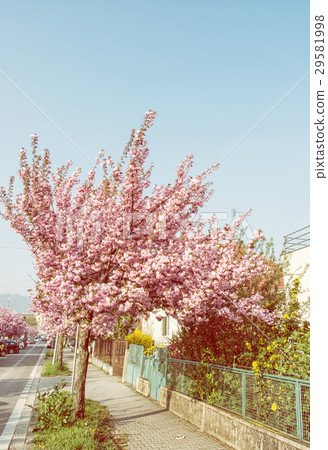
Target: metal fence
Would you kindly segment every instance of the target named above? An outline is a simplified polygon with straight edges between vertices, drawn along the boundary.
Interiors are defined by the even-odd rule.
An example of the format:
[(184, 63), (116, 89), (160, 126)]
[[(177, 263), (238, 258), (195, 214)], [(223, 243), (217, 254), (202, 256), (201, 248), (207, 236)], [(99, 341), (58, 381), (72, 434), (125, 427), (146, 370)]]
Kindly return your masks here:
[(159, 401), (161, 386), (165, 386), (224, 409), (283, 433), (306, 443), (310, 443), (310, 382), (290, 377), (270, 375), (264, 375), (265, 387), (260, 393), (253, 371), (216, 365), (209, 365), (179, 359), (167, 358), (167, 350), (163, 348), (156, 349), (154, 355), (150, 356), (143, 355), (143, 346), (130, 345), (126, 376), (126, 382), (135, 387), (137, 378), (141, 377), (150, 381), (150, 396)]
[(131, 344), (129, 348), (126, 376), (126, 382), (132, 386), (136, 387), (137, 378), (141, 377), (150, 381), (150, 396), (159, 401), (160, 399), (160, 390), (162, 386), (165, 386), (166, 380), (167, 352), (167, 348), (159, 348), (155, 349), (154, 354), (150, 356), (143, 355), (144, 350), (143, 346)]
[(160, 399), (160, 395), (161, 387), (166, 385), (166, 379), (167, 357), (167, 348), (156, 348), (153, 355), (149, 356), (144, 355), (141, 376), (146, 379), (150, 381), (150, 396), (155, 399), (159, 401)]
[(112, 350), (112, 340), (106, 340), (99, 338), (97, 338), (94, 344), (93, 356), (103, 361), (103, 362), (110, 363), (111, 356)]
[(113, 375), (122, 376), (124, 363), (125, 351), (128, 346), (127, 340), (117, 339), (102, 339), (98, 338), (94, 343), (93, 352), (92, 356), (112, 366)]
[(254, 375), (252, 371), (213, 365), (206, 365), (195, 362), (168, 358), (167, 363), (167, 369), (166, 386), (209, 403), (226, 409), (243, 417), (259, 423), (297, 439), (309, 443), (310, 439), (310, 382), (294, 378), (271, 375), (264, 375), (266, 388), (260, 392)]

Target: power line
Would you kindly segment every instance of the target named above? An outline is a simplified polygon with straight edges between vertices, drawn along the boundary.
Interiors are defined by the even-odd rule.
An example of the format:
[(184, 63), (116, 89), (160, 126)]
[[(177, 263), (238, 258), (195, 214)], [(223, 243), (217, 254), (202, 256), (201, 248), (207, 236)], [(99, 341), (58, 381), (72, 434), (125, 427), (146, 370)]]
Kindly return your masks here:
[(19, 249), (28, 250), (28, 248), (22, 247), (16, 247), (4, 246), (0, 246), (1, 249)]
[(304, 80), (302, 79), (306, 78), (308, 74), (309, 76), (310, 71), (309, 71), (303, 75), (282, 97), (258, 120), (230, 149), (221, 159), (219, 162), (220, 164), (241, 142), (266, 118), (287, 96)]
[[(86, 153), (82, 150), (80, 146), (73, 141), (68, 134), (63, 131), (54, 121), (54, 120), (49, 117), (31, 98), (28, 94), (13, 81), (1, 68), (0, 71), (3, 75), (21, 94), (51, 123), (77, 150), (87, 158), (90, 163), (91, 161), (92, 165), (94, 165), (94, 161), (92, 161)], [(100, 170), (103, 174), (103, 172), (97, 165), (97, 169)]]

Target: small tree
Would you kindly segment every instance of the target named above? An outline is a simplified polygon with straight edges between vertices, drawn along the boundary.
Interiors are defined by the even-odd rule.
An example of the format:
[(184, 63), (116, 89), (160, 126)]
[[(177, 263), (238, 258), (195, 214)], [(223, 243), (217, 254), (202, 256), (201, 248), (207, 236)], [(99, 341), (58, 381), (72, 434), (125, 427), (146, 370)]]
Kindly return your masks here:
[[(155, 113), (148, 111), (141, 129), (134, 131), (118, 165), (101, 151), (93, 168), (83, 183), (79, 183), (80, 169), (68, 176), (71, 162), (52, 172), (49, 150), (38, 155), (36, 134), (32, 136), (32, 163), (28, 162), (26, 150), (21, 150), (19, 177), (23, 184), (23, 191), (13, 199), (14, 178), (11, 179), (8, 191), (1, 187), (0, 200), (4, 207), (2, 215), (24, 239), (32, 252), (38, 280), (33, 297), (33, 310), (44, 316), (47, 324), (53, 323), (53, 333), (62, 332), (68, 327), (75, 328), (79, 324), (79, 355), (74, 396), (74, 415), (78, 418), (84, 415), (85, 386), (91, 333), (101, 336), (113, 333), (119, 321), (127, 317), (145, 316), (155, 309), (161, 309), (186, 324), (198, 318), (209, 320), (212, 315), (219, 315), (238, 320), (238, 315), (227, 308), (226, 293), (233, 297), (233, 302), (238, 303), (237, 290), (244, 281), (267, 270), (267, 265), (249, 246), (235, 264), (236, 245), (235, 234), (241, 221), (222, 230), (214, 229), (209, 233), (204, 233), (204, 224), (192, 218), (210, 197), (209, 183), (204, 180), (218, 167), (214, 165), (195, 177), (189, 175), (194, 159), (190, 154), (178, 167), (174, 183), (166, 186), (155, 186), (151, 195), (144, 194), (150, 185), (151, 168), (144, 168), (149, 151), (146, 145), (145, 134), (155, 118)], [(259, 297), (251, 296), (239, 303), (238, 310), (269, 321), (273, 319), (267, 310), (258, 306)], [(96, 175), (102, 171), (102, 179), (96, 185)]]

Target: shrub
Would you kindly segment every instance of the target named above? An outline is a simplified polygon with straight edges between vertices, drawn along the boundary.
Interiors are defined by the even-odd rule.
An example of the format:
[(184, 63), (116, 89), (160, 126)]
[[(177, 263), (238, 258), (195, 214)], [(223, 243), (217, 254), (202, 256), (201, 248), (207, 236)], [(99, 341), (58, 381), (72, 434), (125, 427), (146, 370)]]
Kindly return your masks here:
[(257, 378), (262, 382), (262, 373), (269, 373), (280, 374), (305, 379), (309, 379), (310, 373), (310, 332), (308, 324), (301, 321), (300, 304), (298, 300), (298, 295), (300, 291), (300, 281), (296, 277), (292, 284), (289, 294), (290, 299), (288, 303), (278, 326), (274, 327), (271, 336), (271, 341), (269, 344), (262, 341), (262, 345), (259, 348), (258, 354), (256, 359), (253, 363), (253, 370)]
[(206, 401), (210, 404), (215, 403), (216, 399), (216, 395), (218, 382), (215, 379), (215, 372), (210, 363), (214, 361), (209, 349), (203, 349), (200, 363), (196, 366), (190, 366), (191, 372), (188, 377), (188, 373), (185, 378), (189, 378), (190, 382), (189, 389), (189, 395)]
[(47, 350), (45, 356), (47, 358), (53, 357), (54, 351), (52, 350)]
[(130, 344), (141, 345), (143, 346), (145, 350), (152, 347), (153, 345), (153, 341), (152, 337), (148, 334), (143, 334), (141, 330), (137, 327), (132, 334), (127, 335), (125, 338), (128, 342)]
[(156, 349), (160, 348), (164, 348), (163, 345), (159, 346), (155, 345), (151, 345), (153, 346), (146, 348), (145, 352), (144, 350), (144, 355), (149, 356), (153, 355)]
[(77, 420), (73, 423), (64, 423), (57, 428), (45, 428), (36, 432), (33, 441), (35, 448), (43, 448), (49, 450), (55, 450), (59, 449), (68, 450), (122, 450), (126, 448), (125, 443), (125, 435), (115, 436), (115, 431), (113, 422), (107, 407), (89, 399), (86, 399), (85, 417), (82, 419)]
[[(262, 341), (257, 357), (252, 366), (256, 382), (258, 420), (264, 422), (272, 419), (272, 415), (278, 411), (285, 423), (279, 425), (281, 430), (290, 434), (296, 435), (297, 425), (295, 411), (295, 390), (293, 384), (273, 382), (264, 374), (269, 373), (277, 375), (290, 376), (306, 380), (310, 378), (310, 331), (307, 322), (302, 323), (298, 295), (300, 291), (300, 282), (297, 277), (290, 286), (289, 299), (280, 322), (273, 330), (272, 340), (269, 344)], [(308, 389), (304, 387), (302, 394), (302, 412), (305, 434), (309, 426), (310, 395)]]
[(57, 429), (64, 425), (71, 424), (73, 419), (73, 406), (71, 394), (63, 389), (66, 385), (66, 381), (62, 380), (60, 385), (55, 385), (53, 389), (49, 389), (43, 393), (37, 392), (37, 398), (39, 402), (38, 408), (34, 408), (31, 404), (27, 406), (31, 407), (36, 413), (37, 419), (37, 425), (35, 430), (43, 430), (48, 428)]
[(202, 323), (198, 324), (195, 322), (187, 326), (181, 326), (178, 332), (172, 336), (169, 341), (169, 351), (170, 357), (194, 361), (202, 361), (202, 349), (208, 349), (211, 353), (216, 364), (232, 366), (236, 358), (239, 365), (248, 366), (250, 369), (253, 357), (239, 361), (240, 357), (245, 354), (245, 342), (251, 340), (252, 330), (244, 320), (240, 324), (231, 320), (220, 317), (213, 317), (213, 320), (206, 324)]

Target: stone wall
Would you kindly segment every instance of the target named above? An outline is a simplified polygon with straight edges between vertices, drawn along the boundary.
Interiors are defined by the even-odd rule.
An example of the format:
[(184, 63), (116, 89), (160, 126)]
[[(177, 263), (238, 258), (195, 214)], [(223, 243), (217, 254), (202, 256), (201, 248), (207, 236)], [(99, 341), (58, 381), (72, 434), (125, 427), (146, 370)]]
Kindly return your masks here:
[(110, 375), (113, 375), (113, 367), (109, 365), (109, 363), (104, 362), (99, 359), (95, 357), (90, 355), (89, 358), (89, 362), (93, 363), (93, 364), (106, 372)]
[(206, 433), (218, 439), (232, 449), (239, 450), (308, 450), (309, 446), (305, 444), (274, 431), (269, 430), (264, 427), (244, 419), (239, 416), (217, 407), (215, 407), (173, 390), (166, 387), (161, 387), (161, 393), (160, 404), (182, 418), (187, 420)]
[(142, 394), (147, 397), (151, 396), (150, 395), (150, 388), (151, 386), (150, 381), (140, 377), (138, 379), (137, 377), (136, 390), (136, 391)]

